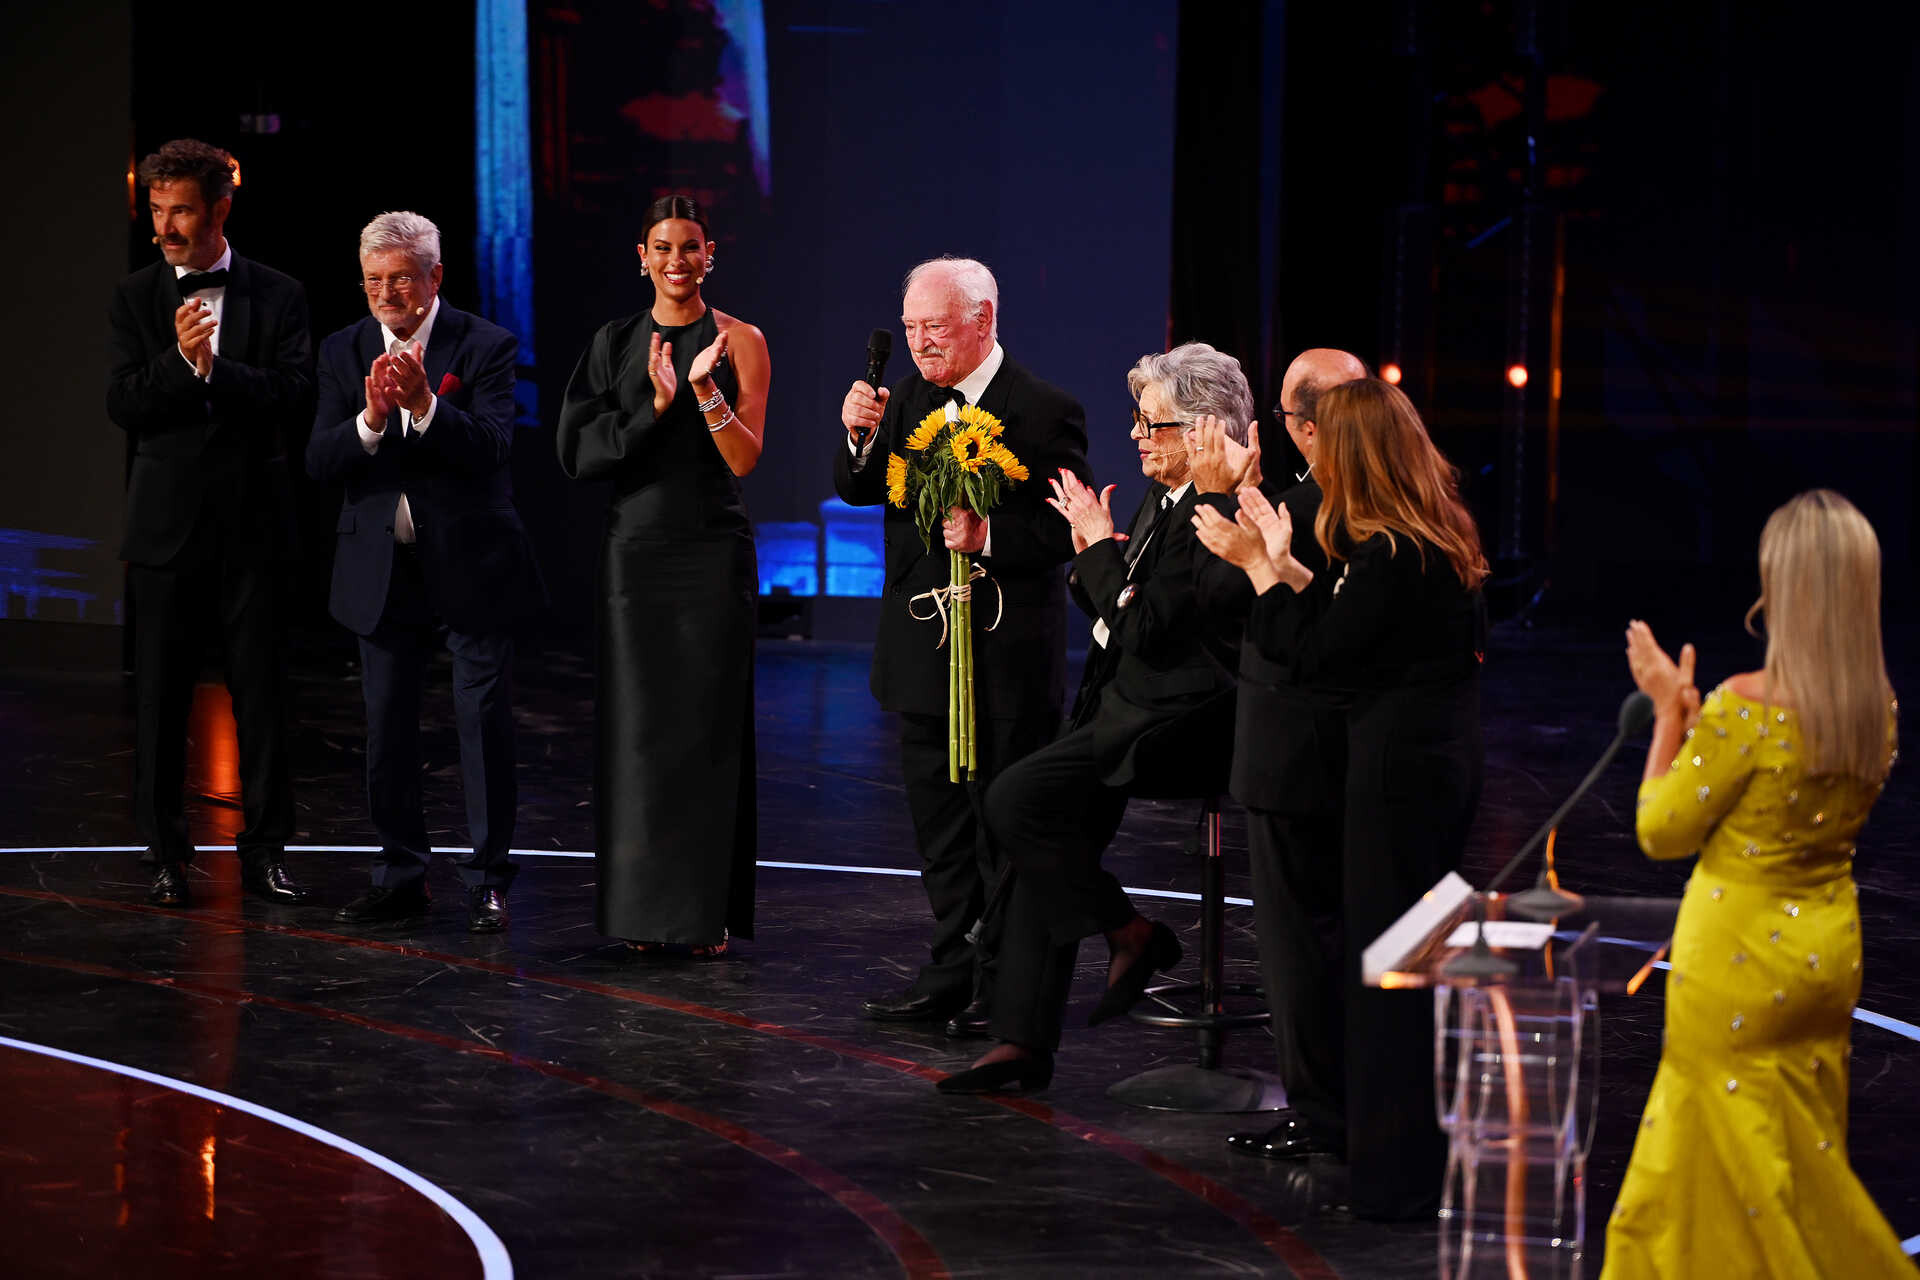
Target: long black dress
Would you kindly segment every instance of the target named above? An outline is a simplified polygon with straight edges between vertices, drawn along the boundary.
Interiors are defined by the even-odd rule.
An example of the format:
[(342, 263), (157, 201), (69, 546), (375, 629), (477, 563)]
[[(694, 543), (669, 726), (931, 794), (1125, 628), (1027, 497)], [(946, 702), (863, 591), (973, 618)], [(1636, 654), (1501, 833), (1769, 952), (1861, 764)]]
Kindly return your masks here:
[[(1376, 534), (1328, 569), (1337, 580), (1325, 596), (1296, 597), (1282, 585), (1255, 599), (1246, 635), (1264, 659), (1283, 666), (1304, 686), (1347, 691), (1343, 862), (1339, 890), (1344, 942), (1339, 979), (1322, 971), (1299, 977), (1335, 997), (1313, 1034), (1335, 1041), (1316, 1056), (1344, 1069), (1325, 1081), (1330, 1092), (1344, 1087), (1344, 1096), (1307, 1099), (1302, 1114), (1347, 1154), (1352, 1176), (1350, 1203), (1357, 1217), (1392, 1220), (1430, 1217), (1438, 1206), (1446, 1146), (1434, 1116), (1431, 1001), (1421, 993), (1364, 988), (1360, 953), (1446, 872), (1458, 868), (1477, 805), (1483, 764), (1478, 677), (1486, 646), (1485, 607), (1479, 590), (1464, 587), (1448, 560), (1434, 547)], [(1313, 948), (1294, 957), (1302, 966), (1317, 967)]]
[[(752, 934), (757, 826), (752, 688), (758, 580), (754, 543), (740, 485), (707, 432), (687, 375), (691, 362), (718, 334), (712, 310), (688, 326), (659, 326), (648, 313), (609, 323), (598, 331), (568, 384), (556, 434), (560, 465), (574, 479), (611, 481), (613, 494), (599, 569), (596, 809), (599, 930), (624, 939), (703, 945)], [(656, 419), (646, 366), (651, 334), (670, 345), (679, 387), (668, 411)], [(739, 390), (730, 363), (713, 375), (731, 404)]]

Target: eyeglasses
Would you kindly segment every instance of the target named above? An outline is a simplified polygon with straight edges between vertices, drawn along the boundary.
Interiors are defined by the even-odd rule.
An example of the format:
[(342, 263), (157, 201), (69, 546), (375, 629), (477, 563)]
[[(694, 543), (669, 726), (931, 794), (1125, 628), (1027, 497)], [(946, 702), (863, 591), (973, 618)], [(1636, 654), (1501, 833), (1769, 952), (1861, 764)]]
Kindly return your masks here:
[(1184, 430), (1187, 424), (1178, 421), (1166, 422), (1150, 422), (1142, 410), (1135, 408), (1132, 416), (1133, 424), (1129, 433), (1130, 437), (1150, 438), (1153, 433), (1161, 430), (1174, 429)]
[(1286, 410), (1283, 406), (1276, 404), (1271, 411), (1274, 417), (1284, 425), (1287, 418), (1292, 417), (1301, 417), (1305, 422), (1310, 420), (1307, 415), (1299, 411)]
[(396, 292), (404, 292), (412, 288), (416, 282), (416, 277), (409, 275), (400, 275), (383, 279), (379, 277), (368, 276), (362, 280), (360, 287), (368, 296), (377, 297), (390, 285)]

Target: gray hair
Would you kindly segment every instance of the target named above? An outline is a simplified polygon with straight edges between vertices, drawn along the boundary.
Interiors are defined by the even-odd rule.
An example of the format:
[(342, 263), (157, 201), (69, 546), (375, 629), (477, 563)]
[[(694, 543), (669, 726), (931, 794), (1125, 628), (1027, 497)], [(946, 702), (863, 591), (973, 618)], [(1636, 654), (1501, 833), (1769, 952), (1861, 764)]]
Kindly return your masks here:
[(1143, 355), (1127, 375), (1128, 388), (1137, 401), (1148, 386), (1157, 386), (1168, 397), (1179, 420), (1189, 422), (1207, 413), (1221, 420), (1228, 435), (1237, 443), (1245, 445), (1248, 425), (1254, 417), (1253, 397), (1239, 360), (1203, 342), (1181, 344), (1167, 353)]
[(990, 342), (997, 342), (999, 311), (997, 282), (989, 269), (977, 259), (943, 256), (921, 262), (910, 271), (903, 282), (903, 297), (924, 275), (937, 274), (943, 276), (964, 301), (966, 317), (976, 320), (984, 307), (991, 307), (992, 321), (988, 337)]
[(440, 263), (440, 233), (436, 225), (424, 216), (408, 211), (382, 212), (366, 225), (360, 234), (359, 253), (363, 259), (371, 254), (402, 251), (416, 267), (428, 271)]

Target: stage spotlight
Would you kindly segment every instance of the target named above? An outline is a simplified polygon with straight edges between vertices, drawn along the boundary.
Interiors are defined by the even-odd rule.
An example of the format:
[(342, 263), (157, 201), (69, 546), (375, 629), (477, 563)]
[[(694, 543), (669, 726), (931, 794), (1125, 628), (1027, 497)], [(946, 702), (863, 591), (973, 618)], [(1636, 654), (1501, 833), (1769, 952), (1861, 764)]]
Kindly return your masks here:
[(1509, 366), (1506, 372), (1506, 377), (1511, 386), (1517, 389), (1526, 387), (1529, 377), (1528, 370), (1524, 364), (1516, 363)]
[(1397, 363), (1389, 362), (1381, 366), (1380, 373), (1381, 379), (1392, 385), (1398, 386), (1401, 382), (1403, 377), (1403, 371)]

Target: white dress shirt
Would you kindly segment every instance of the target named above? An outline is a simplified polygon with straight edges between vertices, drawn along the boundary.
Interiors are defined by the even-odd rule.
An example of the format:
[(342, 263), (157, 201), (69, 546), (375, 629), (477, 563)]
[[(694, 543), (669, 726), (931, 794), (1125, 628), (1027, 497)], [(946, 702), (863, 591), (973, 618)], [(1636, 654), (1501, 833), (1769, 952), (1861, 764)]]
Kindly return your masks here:
[[(1135, 566), (1159, 529), (1159, 515), (1169, 511), (1181, 501), (1192, 484), (1191, 479), (1163, 496), (1159, 504), (1159, 512), (1144, 536), (1140, 546), (1128, 560), (1127, 575), (1130, 581)], [(1092, 639), (1103, 648), (1107, 646), (1111, 631), (1103, 619), (1095, 619), (1092, 629)]]
[[(206, 305), (216, 326), (209, 338), (209, 346), (213, 355), (218, 356), (220, 351), (224, 305), (227, 289), (222, 287), (199, 290), (188, 299), (197, 298)], [(207, 270), (230, 270), (232, 257), (231, 246), (227, 243), (220, 256)], [(191, 266), (180, 265), (175, 267), (177, 280), (195, 270)], [(189, 367), (194, 367), (193, 361), (180, 352)], [(210, 381), (210, 370), (206, 380)]]
[[(384, 324), (380, 326), (384, 347), (388, 354), (396, 354), (403, 350), (411, 350), (424, 365), (424, 355), (440, 305), (436, 296), (426, 317), (410, 337), (403, 340)], [(394, 519), (393, 530), (396, 541), (411, 545), (417, 538), (407, 497), (404, 492), (398, 498)], [(430, 403), (427, 412), (416, 421), (404, 406), (399, 409), (403, 433), (410, 431), (415, 435), (425, 434), (437, 410), (438, 398), (430, 389)], [(366, 425), (364, 408), (355, 420), (360, 442), (369, 455), (376, 453), (385, 437), (384, 432), (375, 432)]]
[[(954, 386), (965, 398), (967, 404), (978, 405), (979, 399), (1005, 362), (1003, 347), (996, 341), (987, 356), (973, 371)], [(848, 436), (848, 448), (853, 457), (851, 469), (857, 473), (865, 467), (880, 433), (876, 429), (867, 433), (865, 440), (858, 445)], [(985, 541), (980, 555), (991, 556), (991, 532), (990, 517), (984, 517)]]

